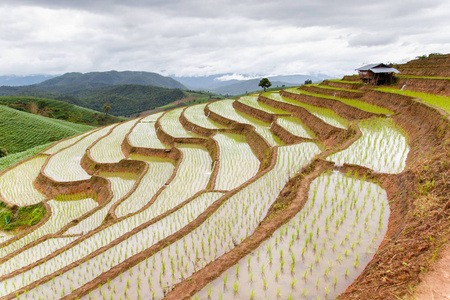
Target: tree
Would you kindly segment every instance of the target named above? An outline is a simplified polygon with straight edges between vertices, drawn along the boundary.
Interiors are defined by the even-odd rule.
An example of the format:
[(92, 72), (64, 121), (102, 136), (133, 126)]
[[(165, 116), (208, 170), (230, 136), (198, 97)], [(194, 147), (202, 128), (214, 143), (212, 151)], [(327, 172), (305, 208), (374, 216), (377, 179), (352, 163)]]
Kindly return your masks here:
[(109, 103), (105, 103), (102, 108), (102, 111), (106, 113), (107, 114), (111, 109), (111, 104)]
[(8, 152), (5, 148), (1, 147), (0, 148), (0, 157), (3, 157), (8, 155)]
[(305, 80), (305, 85), (312, 84), (312, 80), (308, 79), (309, 80)]
[(268, 78), (262, 78), (259, 84), (257, 85), (259, 86), (265, 89), (264, 90), (265, 92), (267, 87), (268, 88), (272, 85)]

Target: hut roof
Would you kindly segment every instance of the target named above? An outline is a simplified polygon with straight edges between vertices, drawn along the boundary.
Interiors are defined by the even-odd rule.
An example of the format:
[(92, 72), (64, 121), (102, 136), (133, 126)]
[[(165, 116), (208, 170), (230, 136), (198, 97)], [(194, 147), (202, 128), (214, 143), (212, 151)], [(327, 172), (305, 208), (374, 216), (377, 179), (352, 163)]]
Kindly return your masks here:
[(390, 67), (389, 66), (382, 63), (377, 63), (379, 64), (369, 64), (356, 69), (358, 71), (371, 71), (374, 73), (389, 73), (391, 72), (396, 73), (400, 73), (397, 69)]

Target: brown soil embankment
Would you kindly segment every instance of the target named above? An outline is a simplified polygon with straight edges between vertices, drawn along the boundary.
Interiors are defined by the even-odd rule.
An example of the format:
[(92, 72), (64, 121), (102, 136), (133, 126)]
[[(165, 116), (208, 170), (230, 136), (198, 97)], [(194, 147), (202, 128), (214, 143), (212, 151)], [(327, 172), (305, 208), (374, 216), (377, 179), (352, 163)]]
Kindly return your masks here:
[(384, 107), (396, 113), (398, 113), (405, 109), (413, 103), (414, 98), (407, 96), (385, 92), (377, 91), (369, 91), (364, 94), (361, 100), (371, 104)]
[(313, 140), (294, 135), (283, 127), (281, 126), (280, 126), (276, 121), (271, 124), (271, 129), (270, 127), (271, 132), (278, 136), (284, 143), (288, 145), (300, 143), (306, 141), (313, 141)]
[[(326, 169), (327, 164), (318, 161), (303, 169), (302, 172), (289, 182), (285, 187), (280, 194), (283, 198), (283, 203), (280, 198), (273, 204), (268, 213), (253, 234), (248, 237), (237, 246), (227, 253), (221, 256), (190, 276), (189, 278), (175, 285), (165, 298), (166, 300), (177, 299), (187, 299), (199, 291), (210, 282), (218, 277), (225, 271), (237, 263), (241, 259), (256, 249), (262, 242), (268, 238), (282, 225), (288, 220), (295, 216), (303, 207), (306, 202), (308, 195), (309, 184)], [(297, 198), (296, 195), (302, 195)], [(301, 176), (302, 180), (298, 180)]]
[(277, 116), (289, 116), (291, 115), (287, 113), (285, 114), (276, 114), (264, 111), (254, 107), (245, 104), (238, 101), (234, 101), (233, 104), (233, 108), (244, 113), (270, 124), (271, 123), (275, 121)]
[(228, 119), (210, 110), (209, 109), (208, 104), (205, 108), (205, 113), (213, 120), (221, 124), (231, 127), (231, 129), (226, 130), (226, 132), (242, 134), (246, 136), (247, 142), (263, 166), (267, 166), (268, 157), (272, 154), (272, 149), (270, 145), (262, 136), (257, 133), (252, 125), (246, 124), (242, 124), (233, 120)]
[(410, 61), (405, 64), (395, 65), (393, 66), (400, 71), (402, 75), (428, 76), (437, 77), (450, 77), (450, 54), (442, 55), (434, 55), (432, 54), (427, 57), (418, 58)]
[(346, 75), (341, 79), (344, 81), (358, 82), (359, 84), (361, 81), (361, 80), (359, 76), (360, 75)]
[(400, 95), (393, 95), (375, 99), (388, 107), (394, 101), (399, 110), (399, 114), (392, 117), (406, 131), (409, 136), (410, 151), (406, 162), (406, 169), (399, 175), (384, 175), (380, 174), (376, 176), (382, 186), (388, 193), (391, 213), (387, 232), (382, 244), (372, 260), (358, 278), (339, 298), (344, 299), (358, 299), (367, 298), (386, 299), (412, 297), (414, 288), (419, 283), (420, 275), (430, 267), (442, 246), (449, 242), (450, 232), (450, 201), (448, 197), (450, 190), (450, 119), (438, 110)]
[(291, 116), (293, 113), (276, 114), (267, 112), (250, 106), (237, 101), (232, 104), (234, 108), (255, 118), (263, 121), (270, 124), (270, 131), (277, 136), (286, 144), (291, 144), (298, 143), (304, 141), (312, 141), (309, 139), (303, 138), (295, 135), (278, 124), (277, 121), (278, 117), (283, 116)]
[(325, 95), (342, 98), (349, 99), (358, 99), (362, 97), (364, 93), (357, 91), (353, 91), (355, 92), (336, 89), (326, 88), (322, 88), (319, 86), (301, 86), (299, 89), (310, 93), (317, 94)]
[(182, 112), (180, 116), (179, 121), (182, 125), (187, 131), (191, 131), (200, 135), (207, 137), (209, 137), (217, 132), (223, 131), (225, 129), (212, 129), (203, 127), (196, 124), (190, 121), (185, 115), (185, 110), (189, 107), (186, 107)]
[(332, 110), (337, 114), (349, 120), (357, 120), (370, 118), (376, 115), (381, 116), (380, 114), (376, 114), (364, 111), (339, 101), (326, 98), (323, 98), (305, 94), (298, 94), (292, 93), (285, 91), (279, 93), (284, 97), (288, 98), (304, 103)]
[(402, 88), (408, 90), (427, 93), (445, 96), (450, 96), (450, 79), (441, 79), (419, 78), (400, 78), (397, 85), (395, 87), (400, 89)]
[(425, 77), (449, 77), (450, 79), (450, 67), (435, 68), (429, 69), (431, 68), (409, 68), (403, 67), (398, 69), (401, 71), (401, 75), (407, 75)]
[(324, 85), (326, 86), (339, 88), (348, 89), (355, 89), (355, 90), (363, 86), (363, 83), (361, 82), (353, 82), (355, 83), (337, 81), (325, 80), (319, 85)]
[(312, 114), (307, 110), (301, 107), (295, 105), (274, 100), (260, 95), (258, 101), (264, 103), (273, 107), (282, 109), (291, 113), (293, 116), (298, 118), (312, 130), (319, 140), (324, 141), (330, 138), (335, 137), (341, 134), (345, 130), (338, 128), (334, 127), (326, 123)]
[[(69, 295), (61, 299), (71, 299), (84, 296), (91, 290), (96, 288), (100, 285), (106, 283), (108, 279), (113, 278), (124, 272), (137, 264), (145, 258), (150, 257), (168, 245), (172, 244), (191, 232), (200, 225), (220, 207), (223, 203), (242, 189), (260, 178), (274, 168), (277, 158), (276, 149), (270, 159), (270, 164), (266, 169), (260, 172), (240, 186), (228, 192), (217, 200), (202, 213), (193, 221), (175, 233), (165, 238), (142, 252), (127, 259), (118, 265), (103, 273), (98, 277), (74, 291)], [(113, 246), (128, 238), (132, 235), (146, 227), (162, 219), (188, 203), (205, 191), (202, 191), (182, 203), (176, 207), (134, 229), (107, 246)], [(45, 277), (38, 282), (33, 283), (17, 291), (19, 294), (24, 292), (26, 288), (28, 290), (39, 284), (50, 280), (62, 271), (58, 271)], [(98, 249), (86, 257), (79, 261), (73, 263), (62, 270), (64, 272), (78, 266), (82, 261), (86, 261), (105, 249)], [(6, 296), (9, 300), (15, 297), (14, 293)]]

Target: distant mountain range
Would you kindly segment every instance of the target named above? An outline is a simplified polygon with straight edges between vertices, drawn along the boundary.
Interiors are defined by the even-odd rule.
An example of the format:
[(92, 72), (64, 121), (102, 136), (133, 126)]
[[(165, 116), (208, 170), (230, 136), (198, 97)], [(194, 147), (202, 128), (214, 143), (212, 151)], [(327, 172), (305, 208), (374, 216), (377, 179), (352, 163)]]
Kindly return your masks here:
[[(112, 103), (110, 113), (117, 116), (130, 116), (165, 105), (185, 97), (186, 93), (181, 90), (201, 90), (223, 95), (232, 96), (253, 92), (261, 89), (258, 85), (261, 78), (245, 79), (250, 77), (245, 75), (225, 74), (197, 77), (166, 77), (156, 73), (128, 71), (120, 72), (114, 71), (107, 72), (69, 73), (54, 77), (47, 75), (40, 75), (24, 77), (12, 76), (4, 76), (0, 77), (6, 85), (0, 87), (0, 96), (21, 96), (53, 99), (100, 111), (105, 103)], [(307, 79), (318, 83), (329, 76), (320, 74), (315, 76), (309, 75), (294, 75), (272, 76), (268, 77), (273, 87), (292, 86), (301, 86)], [(33, 81), (37, 82), (30, 85), (16, 86), (11, 83), (20, 83), (19, 78), (28, 83)]]
[(110, 71), (106, 72), (76, 73), (69, 73), (50, 79), (37, 85), (41, 87), (64, 87), (71, 86), (79, 88), (83, 87), (86, 88), (92, 88), (110, 86), (132, 84), (137, 85), (154, 86), (174, 89), (172, 88), (185, 89), (187, 88), (179, 82), (169, 77), (165, 77), (156, 73), (147, 72), (125, 71), (121, 72), (115, 71)]
[(28, 85), (37, 84), (49, 79), (56, 77), (56, 75), (32, 75), (24, 76), (10, 75), (6, 75), (4, 76), (0, 76), (0, 86), (23, 86)]
[[(217, 74), (217, 75), (194, 77), (172, 77), (191, 89), (204, 90), (223, 95), (238, 95), (256, 91), (262, 89), (258, 86), (260, 79), (264, 77), (242, 80), (235, 79), (225, 80), (224, 79), (233, 77), (232, 74)], [(307, 80), (312, 80), (312, 82), (320, 82), (325, 79), (331, 78), (331, 77), (323, 74), (313, 75), (302, 75), (285, 75), (271, 76), (267, 77), (271, 82), (273, 87), (280, 86), (300, 86)], [(243, 75), (242, 78), (247, 78), (250, 76)]]

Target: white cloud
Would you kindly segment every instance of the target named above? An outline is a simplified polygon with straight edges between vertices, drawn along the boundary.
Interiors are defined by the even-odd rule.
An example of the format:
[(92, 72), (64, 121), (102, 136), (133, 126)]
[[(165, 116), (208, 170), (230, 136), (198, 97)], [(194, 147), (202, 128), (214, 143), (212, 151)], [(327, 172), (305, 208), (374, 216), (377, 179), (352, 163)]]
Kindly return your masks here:
[(397, 61), (432, 52), (450, 53), (450, 43), (447, 36), (450, 29), (450, 22), (447, 14), (450, 6), (446, 1), (410, 1), (406, 4), (385, 0), (364, 3), (355, 0), (339, 1), (262, 1), (250, 0), (240, 1), (220, 0), (209, 6), (198, 0), (168, 0), (96, 1), (4, 0), (0, 6), (0, 74), (25, 74), (48, 73), (56, 74), (75, 71), (81, 72), (114, 70), (141, 70), (181, 76), (208, 75), (221, 73), (240, 74), (278, 74), (323, 73), (338, 76), (351, 72), (363, 62), (378, 62)]

